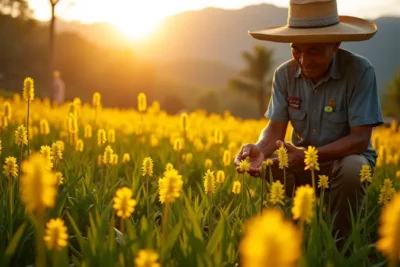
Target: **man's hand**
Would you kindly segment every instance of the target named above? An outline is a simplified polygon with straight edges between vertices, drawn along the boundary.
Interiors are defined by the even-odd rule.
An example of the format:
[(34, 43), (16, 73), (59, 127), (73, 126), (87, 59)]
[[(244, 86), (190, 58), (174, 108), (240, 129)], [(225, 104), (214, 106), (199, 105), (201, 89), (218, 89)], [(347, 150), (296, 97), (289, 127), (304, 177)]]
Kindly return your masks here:
[[(287, 150), (288, 158), (288, 162), (289, 168), (295, 168), (304, 167), (304, 160), (305, 156), (304, 151), (305, 150), (297, 148), (290, 143), (286, 143), (280, 140), (279, 139), (276, 143), (277, 149), (279, 149), (283, 144)], [(279, 162), (278, 158), (274, 158), (273, 161), (274, 165), (278, 165), (280, 163)]]
[(236, 167), (236, 169), (239, 173), (241, 172), (239, 168), (240, 161), (244, 160), (248, 157), (249, 157), (250, 167), (249, 174), (256, 177), (260, 176), (262, 163), (264, 159), (264, 154), (263, 154), (258, 146), (254, 144), (247, 144), (243, 146), (241, 150), (236, 157), (234, 162)]

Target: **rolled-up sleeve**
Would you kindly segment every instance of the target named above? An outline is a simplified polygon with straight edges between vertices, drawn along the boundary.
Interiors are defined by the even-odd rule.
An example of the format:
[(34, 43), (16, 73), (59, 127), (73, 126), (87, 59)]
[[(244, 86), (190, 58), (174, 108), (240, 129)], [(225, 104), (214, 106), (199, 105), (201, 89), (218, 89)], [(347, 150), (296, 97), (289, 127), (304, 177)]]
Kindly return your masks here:
[(366, 125), (378, 126), (383, 123), (383, 119), (377, 86), (376, 77), (374, 69), (372, 66), (369, 66), (360, 77), (358, 81), (353, 90), (348, 106), (348, 110), (349, 126), (352, 127)]
[(266, 114), (264, 115), (269, 119), (274, 121), (285, 122), (289, 121), (287, 102), (287, 97), (286, 78), (283, 72), (283, 70), (279, 71), (278, 70), (274, 72), (272, 84), (271, 96)]

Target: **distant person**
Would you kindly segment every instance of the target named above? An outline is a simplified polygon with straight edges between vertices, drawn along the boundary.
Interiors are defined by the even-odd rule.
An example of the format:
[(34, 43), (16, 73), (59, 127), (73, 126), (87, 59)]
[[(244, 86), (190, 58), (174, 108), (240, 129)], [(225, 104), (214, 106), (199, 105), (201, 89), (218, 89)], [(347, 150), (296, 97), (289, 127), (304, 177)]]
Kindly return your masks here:
[(65, 84), (63, 80), (61, 79), (59, 71), (55, 71), (54, 70), (53, 75), (51, 90), (51, 99), (52, 103), (56, 105), (63, 104), (65, 100)]
[[(250, 173), (259, 177), (259, 169), (264, 160), (273, 157), (274, 150), (283, 145), (287, 148), (289, 167), (287, 171), (287, 184), (286, 193), (291, 196), (293, 188), (312, 183), (310, 170), (305, 171), (304, 152), (309, 146), (317, 147), (320, 166), (320, 171), (316, 171), (315, 177), (326, 174), (329, 178), (329, 190), (328, 195), (334, 230), (342, 237), (348, 237), (352, 229), (351, 225), (349, 203), (353, 212), (362, 203), (366, 193), (365, 183), (360, 183), (360, 171), (363, 165), (368, 165), (373, 173), (377, 158), (377, 154), (371, 144), (371, 133), (373, 128), (382, 124), (383, 120), (374, 68), (368, 59), (340, 48), (341, 42), (358, 41), (366, 41), (373, 37), (377, 31), (377, 27), (374, 23), (360, 18), (338, 15), (336, 0), (291, 0), (287, 24), (280, 27), (269, 27), (248, 31), (252, 37), (260, 40), (284, 43), (290, 43), (292, 59), (277, 67), (273, 77), (271, 98), (265, 116), (269, 119), (269, 123), (261, 133), (258, 141), (254, 144), (245, 144), (235, 159), (236, 166), (248, 156), (251, 164)], [(273, 178), (282, 181), (283, 171), (279, 169), (275, 157), (273, 168)], [(289, 120), (293, 127), (292, 144), (284, 142)]]

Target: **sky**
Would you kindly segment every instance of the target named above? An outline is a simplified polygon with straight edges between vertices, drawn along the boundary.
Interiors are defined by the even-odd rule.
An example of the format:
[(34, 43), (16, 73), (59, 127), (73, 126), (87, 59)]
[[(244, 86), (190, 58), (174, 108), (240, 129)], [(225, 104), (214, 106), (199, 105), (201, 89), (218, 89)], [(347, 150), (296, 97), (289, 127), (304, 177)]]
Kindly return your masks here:
[[(249, 5), (264, 3), (270, 3), (282, 7), (288, 7), (289, 0), (266, 0), (262, 1), (252, 0), (111, 0), (61, 0), (56, 10), (57, 15), (65, 20), (77, 20), (84, 23), (103, 22), (109, 22), (117, 26), (124, 32), (139, 36), (145, 34), (158, 26), (163, 18), (188, 10), (198, 10), (207, 7), (217, 7), (231, 9), (237, 9)], [(400, 0), (337, 0), (339, 13), (345, 15), (349, 15), (372, 19), (384, 15), (393, 15), (400, 16)], [(34, 16), (38, 19), (43, 20), (49, 20), (50, 10), (48, 0), (29, 0), (30, 5), (34, 12)]]

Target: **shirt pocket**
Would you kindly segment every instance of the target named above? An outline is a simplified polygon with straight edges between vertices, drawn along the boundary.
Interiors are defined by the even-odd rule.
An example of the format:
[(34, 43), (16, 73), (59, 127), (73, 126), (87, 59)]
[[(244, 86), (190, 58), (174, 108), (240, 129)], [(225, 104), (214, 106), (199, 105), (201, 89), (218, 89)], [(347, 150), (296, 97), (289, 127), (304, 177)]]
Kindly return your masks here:
[(338, 112), (324, 113), (323, 119), (324, 125), (323, 125), (327, 132), (331, 140), (330, 139), (331, 142), (349, 134), (349, 128), (347, 115), (346, 111), (342, 111)]
[(299, 139), (304, 138), (307, 127), (307, 122), (306, 117), (307, 119), (307, 111), (303, 110), (298, 110), (290, 109), (291, 108), (288, 109), (289, 113), (290, 122), (292, 126), (294, 131)]

